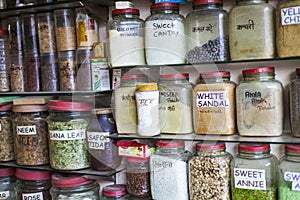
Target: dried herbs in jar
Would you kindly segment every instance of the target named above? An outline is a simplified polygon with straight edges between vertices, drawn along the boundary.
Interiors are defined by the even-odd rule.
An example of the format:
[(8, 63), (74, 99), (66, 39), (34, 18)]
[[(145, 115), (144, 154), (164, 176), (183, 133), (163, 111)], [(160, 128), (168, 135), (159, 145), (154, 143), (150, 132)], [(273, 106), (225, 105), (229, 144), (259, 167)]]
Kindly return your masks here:
[(11, 110), (12, 109), (12, 105), (13, 104), (10, 103), (3, 105), (0, 106), (0, 140), (2, 141), (0, 144), (0, 161), (9, 161), (14, 160), (14, 153), (13, 126), (13, 114)]

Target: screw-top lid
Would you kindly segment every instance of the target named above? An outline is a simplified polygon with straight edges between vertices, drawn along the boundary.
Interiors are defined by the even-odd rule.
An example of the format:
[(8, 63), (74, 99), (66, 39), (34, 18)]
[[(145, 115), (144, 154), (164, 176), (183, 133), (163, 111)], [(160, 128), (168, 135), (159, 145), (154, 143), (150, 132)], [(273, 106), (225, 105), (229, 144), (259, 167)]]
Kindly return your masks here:
[(193, 2), (193, 6), (204, 4), (211, 3), (223, 3), (223, 0), (196, 0)]
[(146, 83), (138, 84), (137, 87), (137, 91), (148, 91), (157, 90), (158, 88), (158, 87), (157, 83), (153, 82), (154, 83)]
[(102, 192), (104, 196), (113, 197), (118, 196), (122, 196), (127, 194), (126, 186), (122, 184), (115, 184), (113, 185), (109, 185), (104, 187)]
[(218, 150), (222, 150), (226, 148), (226, 146), (224, 142), (207, 142), (203, 143), (197, 143), (196, 145), (196, 149), (202, 151)]
[(128, 13), (135, 14), (139, 14), (139, 10), (137, 9), (131, 8), (127, 8), (125, 9), (116, 9), (112, 11), (112, 15), (116, 15)]
[(251, 69), (245, 70), (242, 71), (243, 75), (250, 74), (265, 72), (274, 72), (275, 70), (275, 68), (271, 66), (269, 67), (264, 67)]
[(129, 75), (125, 75), (121, 76), (121, 80), (127, 80), (140, 78), (144, 78), (146, 76), (143, 74), (131, 74)]
[(149, 156), (148, 158), (144, 158), (132, 157), (128, 157), (127, 161), (132, 163), (136, 163), (147, 162), (149, 161)]
[(13, 104), (11, 103), (6, 103), (8, 104), (0, 105), (0, 111), (8, 111), (12, 110), (13, 106)]
[(185, 145), (183, 141), (179, 141), (171, 140), (173, 141), (167, 140), (158, 140), (156, 143), (157, 146), (162, 147), (184, 147), (184, 145)]
[(215, 72), (207, 72), (201, 73), (199, 74), (200, 78), (211, 77), (230, 77), (230, 72), (226, 71), (217, 71)]
[(300, 145), (296, 144), (286, 144), (285, 147), (285, 151), (293, 152), (298, 153), (300, 153)]
[(13, 108), (13, 112), (18, 112), (22, 113), (31, 112), (39, 112), (46, 111), (48, 110), (48, 106), (46, 104), (44, 105), (14, 105)]
[(0, 30), (0, 35), (8, 35), (8, 30)]
[(153, 4), (151, 5), (150, 9), (154, 9), (158, 8), (167, 7), (178, 8), (179, 10), (179, 4), (178, 3), (164, 2), (163, 3), (159, 3)]
[(90, 183), (94, 181), (90, 179), (88, 179), (80, 175), (69, 175), (57, 174), (53, 174), (52, 177), (52, 182), (53, 186), (60, 188), (70, 188), (85, 185)]
[(108, 114), (112, 113), (112, 108), (99, 108), (95, 109), (92, 109), (92, 114)]
[(52, 173), (48, 171), (34, 171), (25, 169), (17, 168), (15, 174), (16, 177), (20, 179), (27, 180), (49, 180), (51, 179), (51, 175)]
[(2, 167), (4, 168), (0, 168), (0, 177), (2, 177), (13, 176), (15, 173), (15, 168), (7, 167)]
[(162, 74), (161, 73), (160, 78), (167, 79), (184, 79), (189, 78), (189, 74), (187, 73), (182, 73), (180, 74)]
[(49, 110), (53, 110), (70, 111), (91, 111), (92, 108), (90, 103), (86, 102), (67, 101), (55, 100), (50, 100), (48, 103)]
[(238, 149), (239, 151), (248, 152), (262, 152), (269, 151), (270, 149), (270, 144), (265, 144), (249, 143), (241, 143), (238, 145)]

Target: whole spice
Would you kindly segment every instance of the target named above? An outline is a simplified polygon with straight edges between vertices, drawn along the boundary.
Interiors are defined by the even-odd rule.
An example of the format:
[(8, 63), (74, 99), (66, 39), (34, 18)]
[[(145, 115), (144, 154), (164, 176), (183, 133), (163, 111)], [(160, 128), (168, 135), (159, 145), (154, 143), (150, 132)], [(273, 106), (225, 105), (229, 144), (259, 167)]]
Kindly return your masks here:
[(18, 56), (11, 56), (11, 62), (10, 77), (10, 81), (11, 91), (14, 92), (24, 92), (25, 90), (25, 77), (24, 68), (22, 60), (22, 56)]
[(8, 104), (0, 106), (0, 141), (2, 141), (0, 144), (0, 161), (9, 161), (14, 160), (14, 143), (13, 124), (13, 114), (11, 110), (12, 108), (12, 104)]
[(54, 53), (50, 53), (48, 54), (46, 53), (40, 56), (41, 60), (41, 79), (42, 91), (58, 91), (59, 89), (59, 75), (58, 66), (57, 55)]
[(56, 36), (57, 42), (57, 47), (58, 51), (76, 50), (76, 40), (75, 27), (59, 27), (56, 29), (56, 33), (57, 37)]
[(9, 36), (10, 50), (10, 54), (18, 54), (22, 53), (22, 33), (21, 18), (18, 16), (7, 17), (7, 22), (9, 26)]
[(56, 48), (55, 31), (54, 22), (52, 13), (40, 13), (37, 15), (38, 23), (38, 31), (39, 45), (39, 49), (40, 53), (43, 53), (56, 52)]
[(24, 58), (24, 65), (26, 68), (25, 73), (26, 71), (25, 81), (26, 79), (26, 91), (31, 92), (37, 92), (41, 90), (41, 86), (40, 63), (40, 59), (38, 54), (33, 54), (31, 55), (26, 55)]
[(67, 51), (63, 52), (59, 52), (58, 54), (59, 64), (59, 71), (60, 89), (61, 91), (65, 91), (76, 90), (76, 63), (75, 52), (73, 51)]

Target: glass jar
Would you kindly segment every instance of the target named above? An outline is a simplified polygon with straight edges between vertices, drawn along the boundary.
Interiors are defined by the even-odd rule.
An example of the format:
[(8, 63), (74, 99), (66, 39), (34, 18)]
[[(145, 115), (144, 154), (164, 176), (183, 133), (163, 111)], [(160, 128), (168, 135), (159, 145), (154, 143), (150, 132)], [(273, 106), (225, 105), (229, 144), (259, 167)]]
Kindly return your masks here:
[(39, 49), (40, 54), (47, 53), (51, 53), (56, 52), (56, 45), (55, 32), (55, 28), (53, 14), (49, 12), (46, 13), (41, 13), (37, 14), (38, 33)]
[(289, 91), (289, 106), (290, 110), (289, 110), (291, 130), (291, 135), (296, 137), (300, 137), (300, 125), (299, 121), (300, 115), (300, 99), (297, 97), (299, 97), (300, 81), (300, 68), (296, 68), (296, 79), (292, 80), (290, 84), (288, 85)]
[(282, 157), (279, 162), (278, 169), (277, 177), (278, 191), (278, 200), (299, 199), (300, 199), (299, 182), (299, 178), (300, 172), (299, 168), (300, 160), (300, 145), (294, 144), (286, 144), (285, 147), (285, 156)]
[(184, 23), (184, 18), (179, 12), (179, 4), (173, 3), (165, 3), (160, 3), (152, 4), (150, 8), (151, 10), (151, 15), (146, 18), (145, 23), (145, 46), (146, 60), (148, 65), (180, 64), (186, 64), (186, 39)]
[(127, 8), (129, 9), (117, 9), (112, 11), (112, 19), (108, 23), (109, 49), (109, 53), (110, 63), (112, 67), (118, 67), (134, 65), (145, 65), (144, 46), (144, 21), (139, 18), (139, 10), (137, 9)]
[(51, 200), (50, 192), (49, 191), (51, 187), (51, 172), (47, 171), (40, 171), (32, 170), (17, 168), (16, 171), (15, 176), (17, 177), (16, 188), (17, 192), (17, 196), (16, 200), (33, 199)]
[(150, 156), (150, 170), (151, 190), (152, 198), (154, 199), (175, 200), (173, 199), (187, 200), (189, 199), (188, 190), (188, 177), (187, 164), (188, 160), (191, 156), (190, 152), (185, 151), (185, 145), (183, 141), (176, 141), (158, 140), (156, 143), (157, 148), (155, 152)]
[(268, 0), (244, 0), (242, 1), (237, 1), (237, 5), (230, 10), (229, 17), (229, 35), (230, 39), (229, 42), (231, 59), (235, 61), (240, 60), (272, 59), (275, 58), (276, 51), (275, 32), (276, 29), (275, 24), (275, 9), (272, 5), (268, 4)]
[(21, 14), (22, 24), (22, 36), (23, 48), (24, 54), (30, 54), (37, 53), (39, 52), (38, 39), (38, 30), (37, 19), (35, 14), (23, 14), (22, 16)]
[(120, 184), (115, 184), (111, 185), (104, 186), (102, 192), (103, 196), (103, 200), (129, 200), (129, 197), (126, 189), (126, 185)]
[(6, 92), (10, 91), (10, 79), (9, 75), (10, 71), (9, 48), (9, 42), (8, 33), (10, 33), (6, 30), (0, 30), (0, 92)]
[(72, 170), (81, 169), (85, 168), (90, 167), (88, 156), (88, 146), (86, 138), (86, 132), (89, 122), (91, 107), (90, 103), (85, 102), (71, 101), (53, 100), (48, 101), (49, 113), (48, 123), (49, 137), (49, 148), (50, 164), (52, 168), (60, 170)]
[(14, 187), (16, 180), (15, 175), (14, 177), (15, 171), (15, 169), (13, 168), (1, 167), (0, 170), (0, 199), (11, 200), (16, 200), (16, 188)]
[(193, 132), (192, 117), (192, 107), (191, 102), (192, 104), (191, 96), (192, 98), (192, 86), (189, 82), (189, 73), (184, 73), (182, 74), (164, 74), (160, 75), (159, 90), (160, 105), (159, 106), (161, 132), (164, 133), (180, 134), (191, 133)]
[(13, 127), (14, 131), (15, 143), (15, 149), (16, 163), (20, 165), (41, 165), (48, 164), (49, 162), (48, 140), (47, 138), (48, 132), (47, 123), (48, 109), (46, 105), (41, 105), (34, 104), (30, 105), (14, 105), (13, 109), (14, 115)]
[(25, 68), (23, 64), (23, 58), (22, 54), (16, 54), (14, 55), (10, 55), (11, 66), (10, 69), (10, 83), (11, 91), (14, 92), (24, 92), (25, 90)]
[(277, 159), (274, 155), (270, 154), (270, 144), (241, 143), (240, 143), (238, 146), (238, 154), (233, 159), (231, 163), (231, 183), (232, 199), (263, 199), (276, 200), (277, 196), (277, 184), (276, 179), (277, 163)]
[(41, 83), (42, 79), (41, 78), (41, 74), (40, 57), (38, 53), (35, 53), (31, 54), (25, 54), (24, 58), (25, 74), (25, 86), (26, 86), (25, 90), (28, 92), (37, 92), (41, 91)]
[(7, 103), (9, 104), (0, 105), (0, 142), (1, 140), (0, 147), (0, 162), (2, 162), (14, 160), (15, 156), (14, 155), (14, 143), (13, 124), (13, 114), (12, 110), (13, 104), (11, 103)]
[(92, 78), (91, 63), (91, 59), (92, 49), (77, 49), (76, 52), (76, 71), (77, 77), (76, 75), (77, 83), (77, 90), (82, 91), (92, 91)]
[(135, 93), (137, 84), (142, 83), (146, 83), (147, 81), (147, 77), (143, 74), (131, 74), (129, 75), (125, 75), (121, 76), (121, 82), (119, 87), (114, 90), (114, 99), (115, 119), (117, 127), (118, 133), (119, 134), (127, 134), (125, 133), (137, 134), (137, 109), (135, 97)]
[(59, 83), (60, 85), (59, 78), (58, 59), (56, 53), (44, 53), (40, 55), (41, 63), (41, 86), (41, 90), (44, 91), (59, 91)]
[(142, 198), (151, 196), (150, 179), (150, 173), (149, 158), (144, 158), (128, 157), (126, 167), (126, 178), (127, 182), (126, 183), (126, 187), (129, 194), (135, 197), (142, 197)]
[(72, 91), (76, 90), (77, 86), (76, 81), (76, 74), (77, 76), (76, 67), (76, 58), (75, 51), (59, 51), (58, 54), (59, 70), (60, 90), (63, 91)]
[(236, 88), (236, 105), (237, 123), (238, 133), (242, 136), (280, 136), (283, 132), (283, 87), (280, 81), (275, 79), (275, 71), (274, 67), (261, 67), (263, 68), (258, 68), (243, 70), (243, 79)]
[(228, 15), (227, 11), (222, 8), (223, 4), (223, 0), (197, 0), (193, 2), (193, 11), (188, 14), (186, 18), (186, 24), (185, 24), (187, 32), (187, 59), (189, 63), (217, 62), (224, 62), (229, 60), (229, 43), (228, 20)]
[(10, 54), (21, 54), (22, 56), (22, 49), (23, 51), (22, 44), (22, 26), (21, 17), (19, 16), (9, 16), (11, 17), (7, 17), (8, 28), (9, 32), (9, 40), (10, 46), (9, 50)]
[(200, 73), (200, 81), (193, 89), (193, 108), (194, 130), (196, 134), (222, 134), (227, 135), (236, 133), (235, 108), (235, 90), (236, 84), (230, 80), (230, 72), (224, 71), (218, 71), (216, 72), (210, 72)]
[(98, 183), (94, 180), (83, 177), (85, 176), (79, 175), (69, 175), (57, 174), (53, 174), (52, 177), (52, 186), (50, 190), (50, 193), (53, 200), (98, 200), (100, 199), (99, 194), (100, 187)]

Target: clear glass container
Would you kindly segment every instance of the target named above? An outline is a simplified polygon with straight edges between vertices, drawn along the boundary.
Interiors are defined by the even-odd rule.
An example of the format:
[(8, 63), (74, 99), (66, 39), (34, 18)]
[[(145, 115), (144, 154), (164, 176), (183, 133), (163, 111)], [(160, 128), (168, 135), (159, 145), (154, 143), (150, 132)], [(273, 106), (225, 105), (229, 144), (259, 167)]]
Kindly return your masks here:
[(127, 8), (129, 9), (117, 9), (112, 11), (112, 20), (109, 20), (107, 30), (108, 28), (109, 44), (109, 55), (110, 63), (112, 67), (118, 67), (136, 65), (145, 65), (144, 46), (144, 21), (138, 17), (140, 13), (138, 9)]
[(165, 2), (161, 3), (152, 4), (150, 8), (151, 10), (151, 15), (146, 18), (145, 23), (145, 45), (146, 61), (148, 65), (180, 64), (186, 63), (186, 39), (184, 22), (184, 18), (179, 12), (179, 4)]
[(296, 78), (293, 80), (291, 82), (288, 86), (289, 90), (289, 106), (290, 110), (289, 110), (291, 130), (291, 135), (296, 137), (300, 137), (300, 125), (299, 121), (300, 117), (300, 101), (299, 97), (300, 81), (300, 68), (296, 68)]
[(9, 46), (9, 35), (8, 37), (9, 32), (6, 30), (0, 30), (0, 92), (6, 92), (10, 91), (10, 67)]
[(59, 72), (60, 90), (63, 91), (73, 91), (77, 89), (76, 78), (77, 74), (76, 69), (77, 68), (76, 63), (76, 55), (75, 51), (60, 51), (58, 52)]
[(12, 92), (24, 92), (25, 90), (25, 68), (23, 64), (23, 58), (22, 54), (17, 54), (13, 55), (10, 55), (11, 66), (10, 69), (10, 87)]
[(271, 59), (275, 58), (276, 52), (276, 47), (275, 34), (276, 30), (275, 23), (275, 8), (265, 0), (244, 0), (240, 1), (237, 1), (237, 5), (232, 8), (229, 14), (229, 42), (231, 59), (234, 61), (241, 60)]
[(22, 55), (23, 48), (22, 47), (22, 26), (21, 17), (19, 16), (11, 16), (7, 18), (7, 19), (9, 34), (9, 40), (10, 46), (9, 50), (10, 54), (20, 54)]
[(231, 165), (231, 181), (232, 199), (252, 199), (261, 199), (276, 200), (277, 196), (277, 181), (276, 177), (277, 167), (277, 158), (270, 153), (270, 144), (241, 143), (240, 143), (238, 146), (238, 153), (233, 159)]
[(40, 61), (40, 57), (37, 52), (32, 54), (25, 54), (24, 58), (25, 74), (25, 90), (28, 92), (36, 92), (41, 91), (41, 76)]
[(218, 62), (224, 62), (229, 60), (229, 42), (228, 19), (228, 12), (223, 9), (223, 0), (197, 0), (193, 2), (193, 10), (187, 15), (185, 24), (186, 28), (187, 42), (187, 61), (190, 63)]
[(59, 78), (58, 59), (56, 53), (44, 53), (40, 55), (41, 65), (41, 90), (44, 91), (59, 91), (59, 83), (60, 85)]
[(242, 136), (280, 136), (283, 132), (283, 87), (281, 82), (275, 79), (275, 71), (274, 67), (262, 67), (251, 69), (243, 70), (243, 79), (236, 88), (236, 109), (237, 125), (238, 133)]
[(0, 198), (7, 200), (16, 200), (16, 188), (14, 187), (16, 180), (15, 175), (14, 177), (15, 171), (15, 169), (14, 168), (2, 167), (0, 169)]
[(126, 189), (126, 185), (120, 184), (115, 184), (111, 185), (108, 185), (103, 187), (102, 194), (103, 198), (101, 199), (106, 200), (129, 200), (129, 196)]
[(92, 78), (91, 63), (92, 49), (77, 49), (76, 52), (76, 71), (77, 77), (76, 75), (77, 83), (77, 90), (82, 91), (92, 91)]
[(9, 104), (0, 105), (0, 141), (2, 141), (0, 144), (0, 162), (10, 161), (15, 159), (14, 152), (14, 142), (13, 123), (13, 114), (12, 110), (13, 104), (11, 103), (7, 103)]
[(38, 37), (38, 28), (37, 19), (35, 14), (24, 14), (20, 16), (22, 20), (22, 36), (23, 48), (24, 54), (30, 54), (37, 53), (39, 52)]
[(53, 14), (48, 12), (46, 13), (41, 13), (37, 14), (38, 35), (39, 46), (39, 50), (40, 54), (47, 53), (51, 53), (56, 52), (56, 50), (55, 27)]

